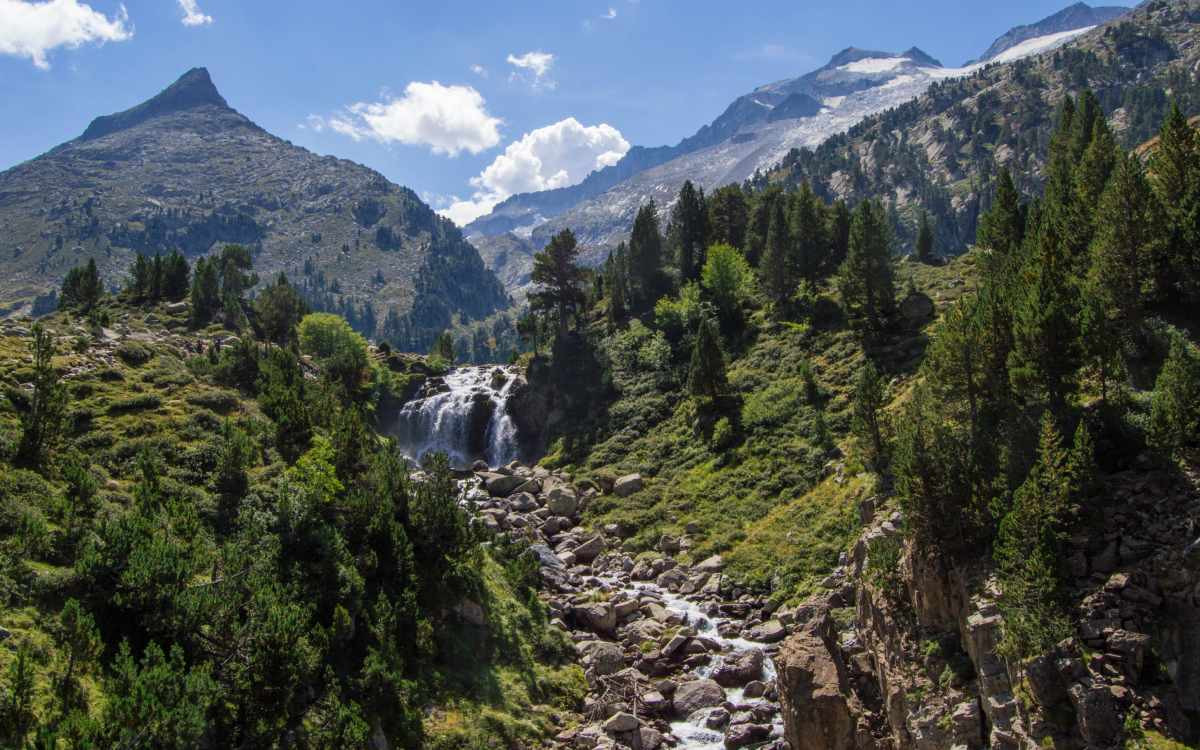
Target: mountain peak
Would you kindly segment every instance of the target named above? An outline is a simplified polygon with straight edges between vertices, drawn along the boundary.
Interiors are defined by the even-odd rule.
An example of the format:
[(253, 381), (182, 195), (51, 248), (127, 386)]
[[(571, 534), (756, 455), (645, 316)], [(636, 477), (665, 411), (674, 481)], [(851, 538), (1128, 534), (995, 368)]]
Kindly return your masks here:
[(1021, 43), (1041, 36), (1075, 30), (1107, 23), (1125, 14), (1130, 8), (1119, 6), (1109, 6), (1093, 7), (1084, 2), (1077, 2), (1035, 23), (1015, 27), (996, 39), (980, 59), (986, 61), (993, 59), (1005, 51)]
[(206, 68), (196, 67), (186, 72), (175, 82), (154, 97), (125, 111), (96, 118), (81, 136), (81, 140), (90, 140), (132, 127), (157, 117), (202, 106), (214, 106), (229, 110), (228, 104), (215, 87)]

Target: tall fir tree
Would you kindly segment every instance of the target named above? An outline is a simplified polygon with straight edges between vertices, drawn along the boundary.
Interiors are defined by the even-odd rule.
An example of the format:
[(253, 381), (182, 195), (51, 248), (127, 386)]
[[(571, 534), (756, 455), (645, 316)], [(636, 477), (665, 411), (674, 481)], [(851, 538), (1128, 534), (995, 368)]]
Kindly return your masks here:
[(559, 337), (566, 335), (572, 318), (585, 301), (585, 295), (582, 289), (583, 271), (577, 264), (578, 248), (575, 236), (570, 229), (563, 229), (551, 239), (544, 250), (534, 255), (531, 279), (538, 289), (530, 295), (531, 304), (534, 308), (553, 312), (556, 316)]
[(929, 216), (927, 211), (922, 210), (919, 221), (915, 245), (915, 252), (917, 260), (923, 263), (930, 263), (933, 259), (933, 244), (934, 242), (933, 231), (929, 221)]
[(725, 358), (720, 346), (719, 338), (715, 327), (706, 316), (700, 320), (693, 348), (688, 377), (688, 390), (693, 396), (711, 401), (724, 394), (728, 389)]
[(640, 208), (635, 218), (628, 246), (628, 259), (631, 305), (632, 310), (639, 314), (651, 309), (664, 290), (663, 255), (662, 242), (655, 203), (652, 201)]
[(977, 235), (977, 244), (1005, 256), (1015, 256), (1021, 247), (1025, 231), (1025, 215), (1010, 172), (1004, 167), (997, 176), (995, 193), (991, 205), (981, 218)]
[(894, 314), (896, 307), (891, 232), (883, 205), (873, 201), (865, 201), (854, 210), (847, 257), (839, 271), (837, 284), (847, 316), (856, 327), (874, 333), (882, 331)]
[(709, 196), (708, 207), (710, 236), (708, 241), (712, 244), (725, 243), (745, 252), (747, 227), (749, 220), (749, 209), (746, 196), (738, 185), (727, 185), (716, 190)]
[(829, 253), (829, 243), (826, 230), (825, 211), (823, 205), (812, 189), (808, 182), (804, 182), (794, 195), (791, 207), (790, 230), (794, 256), (792, 260), (794, 279), (817, 283), (825, 261)]
[(1200, 131), (1188, 123), (1176, 100), (1172, 106), (1161, 128), (1151, 159), (1151, 181), (1164, 209), (1167, 221), (1167, 237), (1155, 264), (1156, 292), (1161, 301), (1175, 302), (1180, 294), (1189, 304), (1200, 304)]
[(671, 214), (668, 231), (668, 235), (675, 257), (675, 263), (679, 273), (679, 281), (681, 285), (698, 279), (700, 270), (704, 264), (708, 238), (708, 213), (704, 193), (688, 179), (681, 188)]
[(785, 200), (781, 197), (773, 202), (771, 209), (771, 217), (762, 258), (760, 264), (760, 273), (764, 290), (774, 305), (777, 313), (781, 313), (794, 292), (796, 285), (791, 254), (792, 244), (788, 220), (785, 211)]

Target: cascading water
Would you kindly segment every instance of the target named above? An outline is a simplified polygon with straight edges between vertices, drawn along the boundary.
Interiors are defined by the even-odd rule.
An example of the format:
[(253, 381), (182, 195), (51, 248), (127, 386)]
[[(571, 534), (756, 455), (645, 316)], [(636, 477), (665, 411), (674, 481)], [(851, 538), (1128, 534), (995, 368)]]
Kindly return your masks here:
[(413, 460), (419, 461), (428, 453), (441, 452), (447, 454), (453, 466), (466, 467), (479, 458), (494, 467), (508, 463), (518, 457), (516, 427), (507, 410), (508, 396), (517, 378), (513, 369), (494, 366), (458, 367), (443, 377), (444, 388), (409, 402), (401, 409), (393, 429), (402, 451)]

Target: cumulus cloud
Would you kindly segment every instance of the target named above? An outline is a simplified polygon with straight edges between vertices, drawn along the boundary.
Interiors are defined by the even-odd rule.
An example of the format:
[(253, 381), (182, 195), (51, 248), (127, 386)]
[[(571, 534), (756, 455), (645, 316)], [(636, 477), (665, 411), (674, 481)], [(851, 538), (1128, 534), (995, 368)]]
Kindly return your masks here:
[(481, 77), (488, 78), (488, 72), (486, 68), (482, 65), (478, 64), (474, 64), (470, 66), (470, 70), (475, 74)]
[(40, 69), (49, 69), (48, 52), (60, 46), (75, 48), (90, 42), (123, 41), (133, 37), (133, 29), (128, 20), (128, 15), (123, 5), (112, 19), (77, 0), (49, 0), (45, 2), (28, 2), (24, 0), (0, 0), (0, 54), (27, 57)]
[(472, 87), (459, 85), (446, 86), (434, 81), (429, 83), (413, 82), (406, 87), (403, 96), (373, 103), (359, 102), (322, 121), (329, 129), (358, 141), (372, 139), (380, 142), (427, 146), (435, 153), (454, 156), (465, 150), (475, 155), (500, 143), (499, 127), (503, 121), (487, 113), (484, 97)]
[(179, 5), (185, 14), (182, 23), (187, 26), (199, 26), (213, 23), (213, 18), (205, 14), (200, 10), (197, 0), (179, 0)]
[(607, 20), (615, 20), (618, 14), (614, 7), (609, 7), (606, 13), (601, 16), (602, 19)]
[(564, 187), (578, 183), (594, 170), (617, 163), (631, 147), (618, 130), (607, 124), (585, 126), (572, 117), (525, 134), (522, 138), (512, 143), (479, 175), (470, 181), (475, 191), (470, 200), (456, 200), (440, 212), (462, 226), (489, 212), (498, 203), (513, 194)]
[(540, 51), (531, 51), (520, 55), (509, 54), (506, 59), (508, 63), (518, 69), (512, 73), (510, 80), (528, 80), (534, 88), (546, 88), (553, 89), (556, 85), (549, 75), (556, 58), (552, 53)]

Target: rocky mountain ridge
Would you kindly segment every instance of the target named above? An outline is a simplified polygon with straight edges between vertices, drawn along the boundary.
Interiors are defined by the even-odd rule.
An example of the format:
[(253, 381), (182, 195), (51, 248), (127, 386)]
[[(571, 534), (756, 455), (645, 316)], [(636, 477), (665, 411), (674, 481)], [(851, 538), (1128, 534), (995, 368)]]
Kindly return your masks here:
[[(768, 84), (736, 99), (718, 118), (675, 146), (650, 149), (635, 147), (618, 165), (595, 172), (578, 185), (553, 191), (513, 196), (464, 228), (494, 271), (507, 279), (508, 289), (521, 294), (531, 262), (530, 256), (561, 228), (570, 227), (587, 249), (586, 258), (597, 264), (626, 233), (639, 206), (653, 199), (665, 215), (685, 179), (710, 190), (725, 184), (743, 182), (780, 163), (792, 149), (812, 149), (872, 116), (910, 101), (942, 81), (971, 76), (983, 68), (983, 63), (952, 69), (916, 47), (897, 53), (849, 47), (834, 55), (826, 65), (805, 75)], [(1007, 63), (1067, 44), (1075, 35), (1113, 15), (1115, 10), (1076, 5), (1040, 22), (1012, 30), (993, 45), (989, 60)]]
[(1117, 6), (1092, 7), (1081, 1), (1035, 23), (1015, 27), (996, 39), (978, 60), (983, 61), (992, 60), (1016, 45), (1034, 38), (1081, 28), (1102, 25), (1116, 19), (1129, 11), (1129, 7)]
[(178, 249), (193, 259), (225, 243), (240, 243), (252, 248), (256, 272), (265, 280), (280, 272), (316, 294), (330, 294), (359, 306), (370, 301), (379, 321), (394, 311), (418, 349), (457, 315), (481, 318), (508, 304), (503, 289), (456, 227), (430, 210), (411, 190), (394, 185), (377, 172), (345, 160), (319, 156), (264, 131), (225, 102), (205, 69), (193, 69), (157, 96), (126, 111), (95, 119), (81, 137), (0, 174), (0, 295), (8, 312), (27, 312), (35, 298), (54, 289), (69, 269), (94, 257), (107, 286), (119, 286), (136, 253), (165, 253)]

